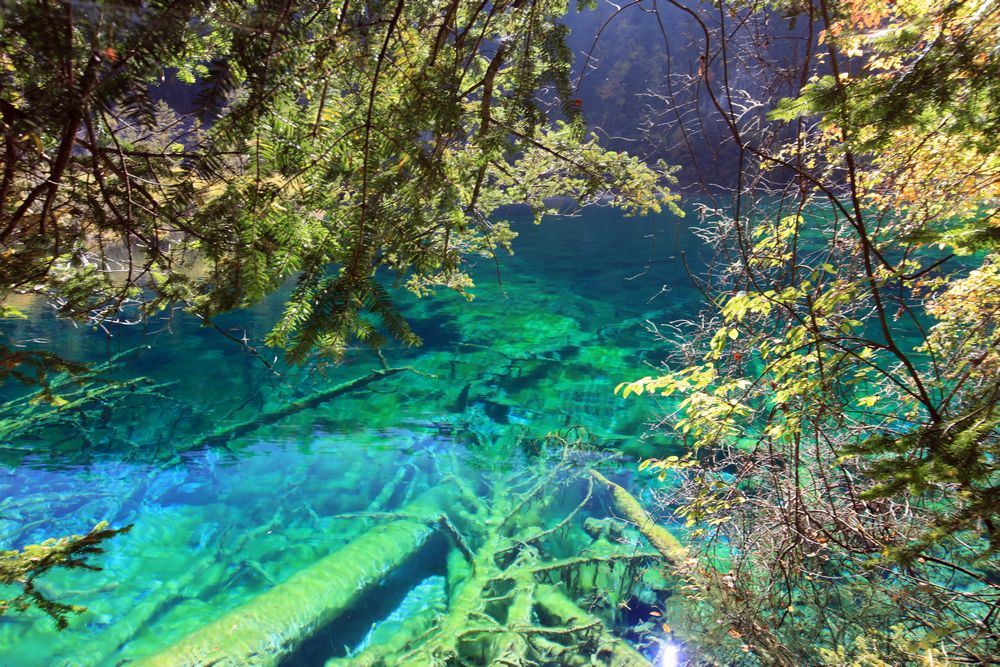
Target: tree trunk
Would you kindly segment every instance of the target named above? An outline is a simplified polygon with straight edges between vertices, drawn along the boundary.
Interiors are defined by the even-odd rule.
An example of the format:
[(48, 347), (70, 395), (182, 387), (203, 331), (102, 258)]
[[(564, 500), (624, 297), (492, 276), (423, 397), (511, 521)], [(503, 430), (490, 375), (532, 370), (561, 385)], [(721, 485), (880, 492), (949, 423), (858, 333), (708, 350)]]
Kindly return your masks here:
[(190, 634), (158, 654), (138, 663), (143, 667), (275, 667), (316, 631), (352, 609), (363, 595), (417, 553), (434, 531), (431, 519), (439, 515), (442, 493), (432, 491), (423, 495), (400, 512), (414, 516), (375, 526), (344, 547), (292, 576), (282, 583)]

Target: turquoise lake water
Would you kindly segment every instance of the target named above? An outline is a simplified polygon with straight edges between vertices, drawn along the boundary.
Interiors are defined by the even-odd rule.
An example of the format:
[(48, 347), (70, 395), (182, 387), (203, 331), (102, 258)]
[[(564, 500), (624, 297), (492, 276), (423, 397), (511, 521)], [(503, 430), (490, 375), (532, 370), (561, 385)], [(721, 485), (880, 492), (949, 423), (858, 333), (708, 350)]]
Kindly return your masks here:
[[(451, 292), (424, 299), (401, 295), (405, 313), (425, 344), (417, 349), (387, 348), (388, 364), (413, 368), (273, 420), (268, 414), (380, 368), (372, 352), (357, 348), (340, 366), (287, 368), (278, 360), (279, 377), (231, 340), (177, 312), (173, 317), (115, 330), (112, 338), (55, 320), (44, 305), (33, 304), (34, 319), (0, 324), (10, 337), (44, 346), (72, 359), (115, 362), (99, 376), (128, 385), (97, 384), (107, 393), (10, 436), (0, 446), (0, 548), (16, 548), (54, 536), (85, 532), (100, 521), (135, 526), (93, 561), (102, 571), (55, 572), (39, 580), (46, 594), (89, 609), (61, 633), (40, 613), (0, 615), (0, 666), (125, 665), (164, 651), (200, 627), (247, 603), (374, 528), (427, 489), (460, 482), (484, 499), (485, 512), (499, 511), (539, 479), (552, 486), (553, 502), (525, 504), (517, 530), (541, 530), (571, 519), (538, 547), (542, 560), (593, 552), (583, 521), (613, 515), (606, 494), (591, 488), (585, 470), (598, 465), (604, 474), (647, 499), (659, 483), (635, 472), (638, 457), (673, 447), (663, 436), (642, 437), (658, 413), (655, 399), (624, 401), (612, 394), (616, 383), (650, 374), (665, 354), (648, 327), (697, 315), (701, 298), (687, 276), (680, 253), (697, 272), (701, 248), (682, 222), (669, 215), (632, 219), (604, 209), (589, 209), (580, 216), (532, 225), (526, 213), (514, 212), (515, 256), (500, 258), (503, 287), (497, 285), (493, 260), (477, 259), (475, 299), (469, 302)], [(443, 603), (448, 545), (439, 539), (429, 544), (329, 627), (320, 628), (282, 659), (281, 666), (322, 665), (327, 659), (355, 655), (378, 636), (366, 637), (372, 627)], [(664, 636), (648, 612), (665, 608), (670, 587), (643, 579), (627, 586), (587, 580), (577, 571), (551, 578), (613, 629), (653, 659)], [(253, 309), (218, 319), (234, 337), (260, 341), (281, 308), (277, 297)], [(591, 432), (595, 446), (568, 455), (539, 447), (538, 438), (574, 427)], [(481, 546), (480, 526), (456, 509), (455, 523), (475, 552)], [(24, 389), (9, 384), (0, 389), (8, 411), (25, 407)], [(240, 435), (204, 442), (204, 435), (231, 425), (257, 421)], [(66, 384), (61, 391), (71, 400), (79, 388)]]

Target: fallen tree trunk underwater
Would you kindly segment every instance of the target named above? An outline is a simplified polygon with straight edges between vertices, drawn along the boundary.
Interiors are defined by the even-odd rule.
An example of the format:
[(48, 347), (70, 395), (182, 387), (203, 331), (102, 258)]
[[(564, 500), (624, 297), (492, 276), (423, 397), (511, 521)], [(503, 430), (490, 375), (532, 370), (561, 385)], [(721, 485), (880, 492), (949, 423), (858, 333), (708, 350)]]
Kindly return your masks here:
[(413, 367), (389, 367), (373, 370), (368, 374), (312, 394), (304, 398), (286, 403), (279, 408), (259, 413), (250, 419), (226, 426), (194, 439), (184, 448), (190, 450), (197, 449), (215, 444), (223, 444), (232, 439), (242, 436), (279, 421), (298, 412), (315, 407), (330, 399), (357, 389), (363, 388), (375, 381), (407, 371), (414, 371)]
[[(634, 514), (638, 503), (623, 488), (582, 466), (563, 450), (560, 459), (544, 458), (537, 473), (491, 474), (478, 485), (459, 474), (439, 475), (440, 483), (396, 511), (383, 505), (407, 479), (402, 472), (389, 479), (367, 512), (336, 516), (342, 520), (379, 522), (345, 546), (153, 656), (135, 663), (141, 667), (276, 667), (312, 637), (346, 613), (355, 611), (364, 594), (414, 558), (434, 532), (440, 531), (452, 545), (437, 572), (447, 571), (447, 580), (436, 574), (411, 589), (395, 612), (374, 624), (367, 637), (352, 651), (319, 659), (328, 667), (425, 667), (429, 665), (490, 665), (498, 667), (527, 667), (531, 665), (588, 665), (594, 667), (650, 667), (650, 662), (626, 641), (614, 634), (612, 625), (620, 602), (628, 601), (665, 550), (674, 559), (684, 549), (647, 528), (615, 542), (588, 533), (578, 515), (591, 500), (598, 483), (611, 491), (618, 511), (645, 522), (649, 515)], [(566, 487), (582, 492), (569, 511), (551, 509)], [(435, 587), (421, 606), (408, 600), (432, 579)], [(638, 548), (644, 535), (657, 551)], [(443, 455), (436, 465), (447, 465), (450, 459)]]
[(610, 491), (616, 508), (623, 514), (625, 519), (633, 523), (640, 532), (650, 543), (658, 551), (673, 564), (680, 564), (688, 558), (688, 552), (670, 531), (656, 523), (638, 500), (621, 486), (609, 480), (596, 470), (591, 470), (590, 475), (602, 485)]
[[(536, 596), (536, 600), (541, 610), (565, 626), (593, 626), (598, 629), (597, 654), (604, 657), (610, 667), (649, 667), (650, 662), (627, 642), (612, 634), (599, 619), (580, 608), (574, 601), (556, 587), (543, 585)], [(577, 655), (579, 665), (587, 665), (592, 663)], [(568, 656), (564, 664), (571, 665), (577, 662)]]
[(423, 515), (433, 516), (443, 496), (441, 491), (431, 490), (403, 510), (413, 518), (400, 519), (372, 528), (344, 547), (213, 622), (195, 631), (158, 654), (136, 664), (147, 667), (274, 667), (313, 633), (352, 608), (365, 592), (381, 582), (390, 572), (403, 564), (419, 550), (434, 531), (430, 521), (422, 519)]
[(700, 567), (691, 554), (670, 531), (656, 523), (636, 498), (621, 486), (612, 482), (595, 470), (591, 470), (589, 474), (611, 492), (616, 509), (642, 533), (657, 550), (672, 564), (678, 567), (678, 574), (687, 580), (689, 586), (714, 601), (713, 605), (718, 609), (735, 608), (755, 630), (757, 645), (748, 645), (747, 649), (759, 657), (764, 664), (786, 667), (797, 666), (794, 656), (766, 629), (770, 626), (761, 616), (760, 609), (749, 609), (733, 590), (723, 582), (719, 573)]

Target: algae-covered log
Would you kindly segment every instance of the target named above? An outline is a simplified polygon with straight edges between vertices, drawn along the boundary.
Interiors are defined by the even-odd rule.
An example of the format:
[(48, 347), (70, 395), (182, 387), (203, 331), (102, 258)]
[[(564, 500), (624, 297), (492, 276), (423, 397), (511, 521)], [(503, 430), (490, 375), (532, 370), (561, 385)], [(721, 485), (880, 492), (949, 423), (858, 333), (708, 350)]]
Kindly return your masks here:
[(363, 595), (411, 557), (423, 545), (434, 530), (431, 524), (418, 517), (435, 506), (427, 493), (405, 509), (415, 518), (398, 520), (372, 528), (341, 549), (294, 575), (284, 582), (187, 636), (158, 654), (139, 663), (144, 667), (273, 667), (317, 630), (351, 609)]
[(635, 497), (619, 485), (609, 480), (596, 470), (591, 470), (590, 475), (610, 491), (616, 508), (628, 521), (632, 522), (658, 552), (675, 564), (680, 563), (687, 559), (689, 555), (687, 550), (673, 534), (665, 528), (657, 524)]
[(447, 664), (457, 658), (461, 653), (461, 645), (465, 639), (470, 619), (481, 613), (486, 590), (497, 570), (494, 560), (501, 538), (494, 532), (478, 551), (466, 578), (456, 589), (450, 599), (447, 613), (439, 619), (433, 636), (416, 650), (401, 656), (396, 664), (408, 667), (418, 667), (429, 664)]
[(493, 643), (491, 664), (497, 667), (518, 667), (531, 664), (538, 664), (528, 658), (530, 649), (527, 636), (515, 630), (533, 625), (534, 596), (537, 586), (530, 572), (522, 571), (514, 579), (514, 586), (511, 603), (506, 613), (506, 625), (509, 631), (498, 636)]
[[(712, 600), (716, 609), (734, 608), (746, 618), (745, 622), (755, 627), (757, 643), (751, 648), (766, 664), (783, 665), (795, 665), (795, 661), (786, 648), (767, 630), (768, 624), (762, 617), (759, 610), (748, 609), (741, 599), (736, 597), (733, 590), (720, 581), (717, 576), (695, 567), (686, 567), (682, 571), (689, 585), (700, 590), (702, 595)], [(656, 549), (673, 564), (694, 564), (689, 551), (683, 547), (674, 535), (656, 523), (635, 497), (622, 487), (612, 482), (595, 470), (591, 470), (590, 475), (611, 491), (615, 507), (627, 520), (631, 521)]]
[[(364, 593), (415, 553), (435, 529), (446, 532), (452, 544), (447, 563), (447, 580), (435, 575), (411, 590), (395, 612), (377, 624), (350, 656), (327, 660), (327, 667), (391, 665), (398, 667), (425, 667), (429, 665), (491, 665), (513, 667), (541, 664), (649, 667), (648, 661), (625, 641), (614, 636), (599, 618), (580, 609), (571, 596), (579, 572), (619, 562), (617, 577), (625, 577), (634, 564), (659, 555), (659, 551), (618, 548), (602, 538), (586, 543), (587, 534), (572, 520), (591, 498), (592, 482), (576, 506), (555, 516), (543, 512), (553, 504), (552, 491), (586, 474), (567, 470), (565, 455), (556, 466), (532, 477), (515, 476), (496, 478), (487, 497), (477, 497), (469, 488), (463, 493), (460, 484), (441, 485), (400, 509), (366, 514), (386, 523), (361, 535), (348, 545), (239, 608), (195, 632), (141, 664), (145, 667), (275, 667), (315, 633), (357, 606)], [(432, 605), (421, 591), (431, 579), (439, 590), (440, 602)], [(572, 551), (565, 555), (560, 534), (568, 531), (578, 536)], [(607, 480), (597, 475), (593, 479), (607, 486)], [(402, 475), (388, 484), (393, 489)]]
[(651, 663), (628, 643), (609, 632), (601, 621), (579, 607), (576, 603), (557, 588), (548, 585), (538, 587), (535, 596), (535, 602), (551, 619), (570, 627), (590, 627), (597, 637), (596, 648), (594, 655), (564, 656), (561, 661), (568, 665), (575, 664), (588, 665), (595, 664), (593, 658), (597, 657), (601, 664), (611, 667), (651, 667)]
[(412, 371), (412, 367), (388, 367), (380, 370), (374, 370), (367, 374), (355, 379), (315, 393), (301, 399), (287, 403), (278, 408), (257, 414), (253, 418), (221, 428), (210, 433), (205, 434), (188, 444), (184, 449), (197, 449), (205, 446), (222, 443), (247, 434), (304, 410), (313, 408), (332, 398), (363, 388), (375, 381), (406, 371)]
[(391, 655), (404, 651), (427, 633), (428, 629), (432, 627), (436, 617), (445, 610), (447, 601), (447, 592), (444, 578), (436, 574), (426, 579), (416, 586), (404, 599), (399, 608), (386, 620), (373, 627), (364, 641), (360, 650), (345, 657), (328, 659), (323, 667), (377, 667), (392, 663)]
[(0, 416), (0, 443), (4, 443), (19, 434), (59, 423), (64, 420), (68, 422), (79, 423), (81, 413), (84, 408), (93, 404), (107, 406), (133, 395), (144, 394), (163, 397), (156, 391), (174, 383), (158, 384), (146, 377), (139, 377), (128, 380), (88, 387), (68, 395), (49, 409), (41, 410), (35, 405), (25, 401), (19, 413), (11, 416)]
[[(548, 606), (558, 608), (559, 613), (547, 612), (535, 594), (539, 589), (554, 590), (553, 582), (573, 578), (565, 573), (616, 562), (633, 563), (660, 556), (658, 551), (617, 550), (593, 552), (593, 544), (576, 555), (560, 558), (548, 547), (562, 530), (576, 530), (571, 521), (592, 496), (589, 482), (581, 503), (545, 529), (543, 509), (553, 504), (553, 491), (581, 474), (568, 469), (565, 456), (553, 468), (528, 478), (518, 477), (496, 480), (485, 503), (485, 516), (479, 516), (473, 525), (480, 528), (471, 566), (454, 551), (448, 562), (449, 605), (446, 613), (439, 617), (433, 627), (406, 650), (386, 657), (385, 664), (397, 667), (424, 667), (428, 665), (491, 665), (495, 667), (522, 667), (528, 665), (601, 665), (605, 667), (649, 667), (649, 663), (623, 640), (616, 638), (597, 617), (582, 612), (566, 593), (547, 594)], [(541, 615), (556, 622), (543, 625), (537, 621)]]

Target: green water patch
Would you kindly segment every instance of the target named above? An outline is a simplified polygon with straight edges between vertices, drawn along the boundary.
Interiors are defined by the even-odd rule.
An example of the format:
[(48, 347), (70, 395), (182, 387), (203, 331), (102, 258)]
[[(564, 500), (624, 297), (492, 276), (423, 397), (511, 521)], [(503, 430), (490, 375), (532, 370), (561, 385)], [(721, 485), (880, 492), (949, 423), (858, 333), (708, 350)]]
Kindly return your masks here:
[[(552, 664), (641, 664), (642, 656), (623, 637), (653, 658), (658, 637), (651, 629), (636, 633), (637, 610), (666, 610), (671, 593), (644, 538), (623, 526), (609, 532), (586, 522), (616, 520), (606, 491), (593, 488), (588, 471), (596, 466), (641, 497), (659, 482), (633, 476), (638, 457), (675, 451), (676, 443), (641, 439), (655, 406), (613, 396), (616, 383), (645, 373), (659, 353), (645, 326), (690, 315), (697, 294), (687, 287), (675, 246), (652, 251), (645, 236), (659, 229), (664, 239), (678, 239), (673, 219), (627, 220), (604, 212), (546, 227), (519, 224), (523, 241), (503, 264), (503, 288), (494, 283), (492, 261), (479, 266), (477, 298), (470, 303), (454, 293), (421, 299), (404, 296), (404, 309), (425, 341), (419, 349), (386, 349), (389, 371), (369, 352), (354, 349), (345, 364), (284, 368), (279, 377), (234, 342), (176, 313), (151, 322), (145, 331), (117, 329), (113, 338), (83, 334), (47, 316), (2, 325), (10, 337), (40, 340), (97, 365), (88, 383), (56, 386), (57, 402), (33, 401), (25, 390), (7, 385), (0, 403), (0, 531), (5, 549), (35, 543), (47, 537), (85, 531), (101, 520), (135, 528), (110, 542), (99, 571), (54, 572), (39, 582), (52, 597), (88, 608), (61, 633), (42, 614), (0, 615), (0, 658), (12, 665), (202, 664), (199, 650), (240, 656), (231, 664), (433, 664), (425, 660), (487, 662), (500, 656)], [(278, 297), (219, 323), (236, 338), (260, 339), (281, 308)], [(349, 553), (356, 591), (320, 592), (298, 585), (322, 563), (340, 564)], [(405, 530), (412, 527), (412, 549), (387, 562), (378, 537)], [(227, 636), (226, 621), (251, 617), (256, 629)], [(372, 594), (387, 602), (368, 614)], [(444, 576), (447, 594), (427, 584)], [(173, 655), (195, 655), (186, 662), (169, 662)], [(310, 608), (309, 620), (288, 620)], [(264, 656), (252, 663), (241, 650)], [(397, 534), (393, 549), (407, 545)]]

